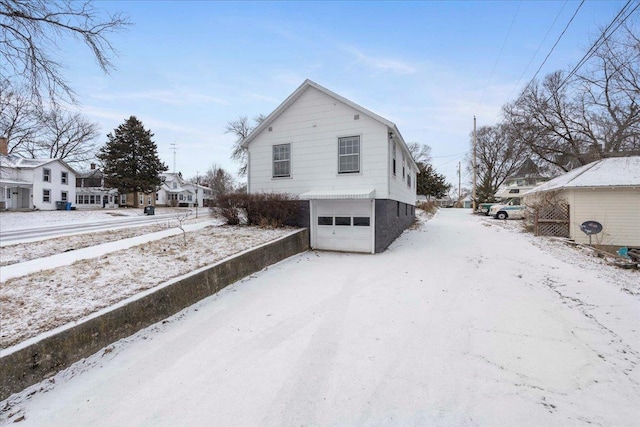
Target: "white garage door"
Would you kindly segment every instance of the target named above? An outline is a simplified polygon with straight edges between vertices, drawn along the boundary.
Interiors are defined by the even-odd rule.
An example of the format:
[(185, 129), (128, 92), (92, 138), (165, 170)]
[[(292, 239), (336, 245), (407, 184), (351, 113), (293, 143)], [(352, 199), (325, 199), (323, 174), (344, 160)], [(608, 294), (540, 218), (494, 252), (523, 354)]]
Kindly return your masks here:
[(372, 206), (374, 202), (371, 198), (367, 200), (313, 200), (313, 233), (312, 244), (315, 249), (373, 253), (373, 236), (374, 222)]

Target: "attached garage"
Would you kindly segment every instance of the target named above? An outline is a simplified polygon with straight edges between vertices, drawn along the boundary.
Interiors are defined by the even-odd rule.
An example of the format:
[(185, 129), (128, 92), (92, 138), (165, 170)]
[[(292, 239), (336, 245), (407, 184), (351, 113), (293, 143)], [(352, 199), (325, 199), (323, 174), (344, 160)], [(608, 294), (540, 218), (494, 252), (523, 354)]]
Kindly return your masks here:
[(373, 197), (374, 191), (368, 191), (357, 193), (305, 193), (300, 197), (310, 200), (311, 247), (315, 249), (352, 252), (374, 253), (375, 243), (375, 203)]

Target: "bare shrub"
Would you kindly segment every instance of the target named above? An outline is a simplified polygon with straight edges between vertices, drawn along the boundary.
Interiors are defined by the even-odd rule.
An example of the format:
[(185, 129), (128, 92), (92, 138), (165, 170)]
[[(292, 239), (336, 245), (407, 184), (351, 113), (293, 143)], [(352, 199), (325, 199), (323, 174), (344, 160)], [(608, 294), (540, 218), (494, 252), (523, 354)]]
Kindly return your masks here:
[(435, 201), (423, 201), (418, 203), (417, 203), (416, 207), (428, 213), (433, 214), (438, 210), (438, 207)]
[(296, 224), (296, 220), (300, 207), (296, 198), (288, 194), (270, 193), (244, 194), (245, 193), (231, 193), (218, 196), (216, 203), (217, 212), (224, 217), (229, 225), (237, 225), (241, 223), (244, 213), (247, 225), (253, 225), (261, 227), (271, 227), (276, 228)]

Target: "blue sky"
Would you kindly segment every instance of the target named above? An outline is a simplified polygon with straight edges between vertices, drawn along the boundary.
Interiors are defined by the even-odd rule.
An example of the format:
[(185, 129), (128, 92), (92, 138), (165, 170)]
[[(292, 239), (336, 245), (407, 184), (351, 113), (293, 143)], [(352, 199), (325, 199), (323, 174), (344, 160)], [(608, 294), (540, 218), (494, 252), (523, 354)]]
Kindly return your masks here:
[[(134, 25), (110, 38), (120, 55), (113, 59), (117, 69), (105, 76), (82, 45), (66, 44), (60, 52), (68, 80), (79, 96), (80, 110), (102, 127), (101, 145), (107, 134), (134, 114), (154, 133), (160, 156), (173, 172), (173, 152), (169, 144), (177, 144), (175, 168), (188, 178), (204, 172), (215, 163), (235, 173), (237, 166), (229, 158), (234, 137), (224, 133), (225, 123), (242, 115), (268, 114), (307, 78), (395, 122), (407, 142), (430, 144), (435, 168), (457, 186), (457, 162), (463, 161), (463, 184), (470, 179), (464, 169), (464, 153), (468, 152), (474, 114), (479, 126), (497, 123), (502, 105), (514, 99), (520, 89), (531, 79), (578, 6), (578, 1), (416, 2), (317, 2), (97, 1), (97, 8), (126, 14)], [(599, 34), (597, 30), (610, 22), (625, 1), (586, 1), (538, 76), (573, 67)]]

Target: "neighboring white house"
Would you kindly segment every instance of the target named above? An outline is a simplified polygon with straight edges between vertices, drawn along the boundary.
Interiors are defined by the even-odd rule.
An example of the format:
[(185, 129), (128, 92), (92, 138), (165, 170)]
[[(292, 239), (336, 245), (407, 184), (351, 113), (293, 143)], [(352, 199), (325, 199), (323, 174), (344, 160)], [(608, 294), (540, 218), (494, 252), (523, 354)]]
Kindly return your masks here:
[(415, 211), (417, 166), (409, 152), (396, 124), (307, 79), (255, 129), (242, 143), (248, 151), (248, 189), (249, 193), (274, 192), (296, 195), (301, 199), (302, 215), (298, 222), (302, 226), (311, 227), (311, 248), (372, 253), (382, 251), (412, 223)]
[(610, 246), (623, 246), (640, 247), (640, 156), (603, 159), (575, 169), (561, 176), (544, 183), (525, 194), (525, 204), (529, 198), (549, 192), (557, 192), (559, 196), (567, 201), (570, 207), (570, 238), (580, 243), (589, 243), (589, 238), (580, 228), (581, 224), (587, 221), (598, 221), (603, 227), (602, 232), (592, 236), (592, 243)]
[(105, 187), (105, 180), (102, 171), (96, 167), (96, 163), (92, 163), (89, 171), (77, 173), (76, 180), (76, 207), (80, 209), (101, 208), (115, 208), (119, 207), (118, 189)]
[(162, 173), (163, 184), (156, 193), (156, 206), (171, 206), (194, 207), (197, 202), (198, 207), (209, 206), (212, 195), (211, 188), (190, 182), (183, 179), (181, 175), (177, 173)]
[(12, 155), (0, 154), (0, 187), (1, 191), (0, 202), (0, 208), (11, 210), (25, 209), (56, 210), (58, 201), (65, 204), (74, 202), (76, 193), (75, 180), (75, 171), (64, 162), (58, 159), (27, 159)]

